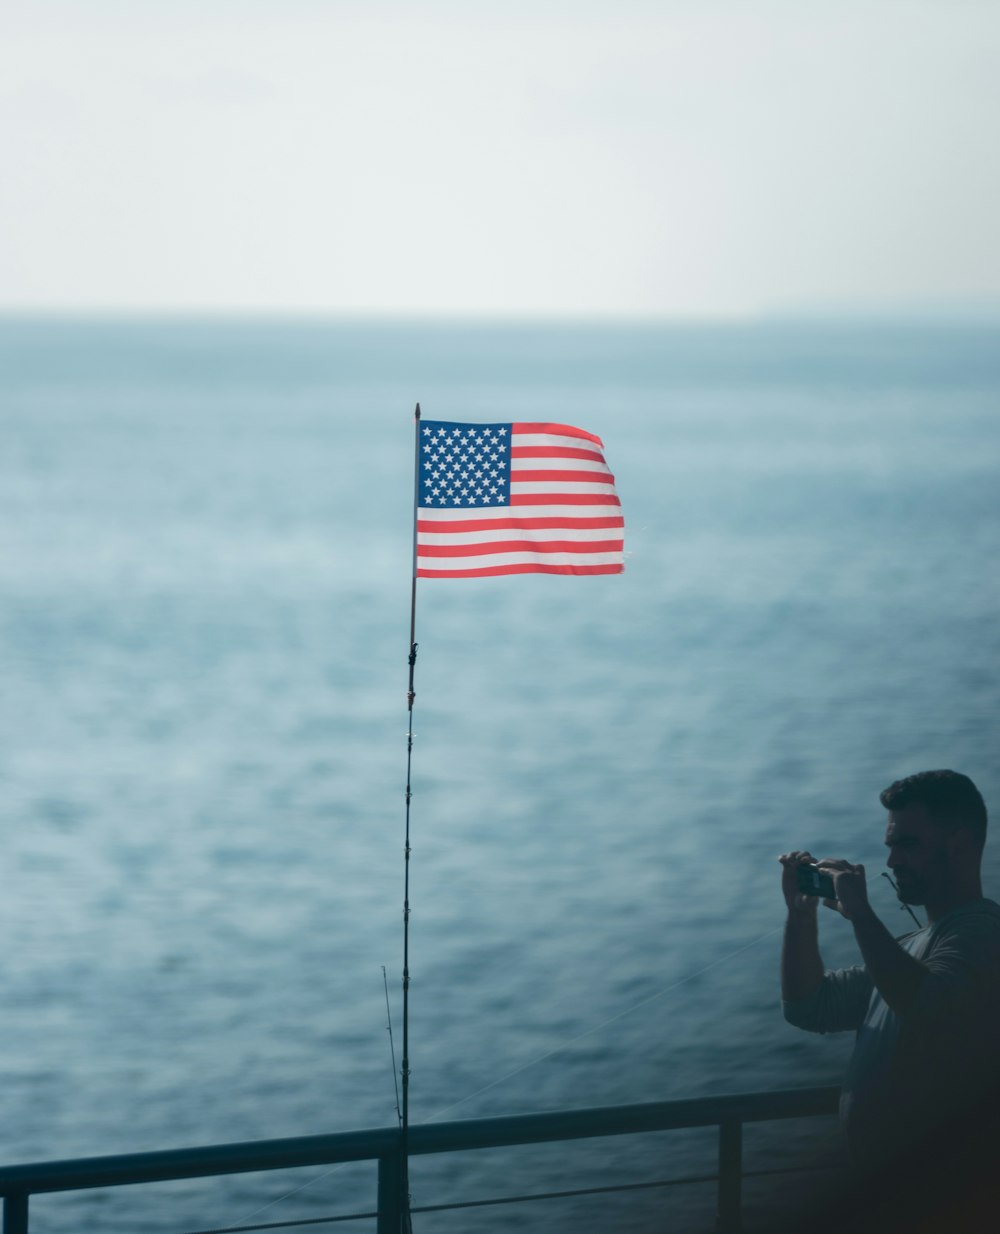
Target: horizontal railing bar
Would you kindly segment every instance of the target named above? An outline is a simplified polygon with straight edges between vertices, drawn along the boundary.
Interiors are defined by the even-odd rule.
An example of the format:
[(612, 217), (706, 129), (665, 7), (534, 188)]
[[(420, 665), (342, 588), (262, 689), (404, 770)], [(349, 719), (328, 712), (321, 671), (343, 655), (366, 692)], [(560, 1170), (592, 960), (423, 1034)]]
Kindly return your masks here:
[[(717, 1125), (725, 1121), (749, 1122), (821, 1115), (836, 1112), (839, 1090), (833, 1087), (708, 1097), (577, 1110), (567, 1110), (410, 1126), (408, 1151), (413, 1155)], [(399, 1149), (400, 1133), (398, 1126), (349, 1132), (9, 1166), (0, 1168), (0, 1196), (16, 1191), (34, 1193), (77, 1190), (360, 1161), (384, 1157)]]
[(240, 1173), (258, 1172), (377, 1159), (398, 1150), (400, 1132), (397, 1126), (379, 1129), (144, 1152), (0, 1167), (0, 1195), (16, 1189), (36, 1193), (99, 1188)]

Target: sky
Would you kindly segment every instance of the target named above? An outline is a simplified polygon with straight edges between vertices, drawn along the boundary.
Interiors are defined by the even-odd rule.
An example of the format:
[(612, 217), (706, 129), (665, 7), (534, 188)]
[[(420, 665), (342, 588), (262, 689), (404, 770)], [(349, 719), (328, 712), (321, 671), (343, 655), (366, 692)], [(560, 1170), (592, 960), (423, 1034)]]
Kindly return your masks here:
[(599, 317), (725, 317), (883, 305), (1000, 305), (1000, 72), (1000, 5), (988, 0), (491, 0), (4, 0), (0, 31), (0, 311), (141, 311)]

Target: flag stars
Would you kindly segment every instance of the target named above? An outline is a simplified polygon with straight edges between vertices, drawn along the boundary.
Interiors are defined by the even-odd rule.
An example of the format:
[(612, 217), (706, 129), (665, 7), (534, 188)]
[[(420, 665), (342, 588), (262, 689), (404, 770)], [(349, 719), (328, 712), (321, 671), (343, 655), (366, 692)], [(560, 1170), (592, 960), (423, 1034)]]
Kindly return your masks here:
[(492, 505), (501, 506), (509, 500), (509, 475), (510, 455), (508, 439), (509, 426), (456, 424), (432, 421), (421, 425), (420, 455), (419, 459), (420, 501), (426, 506), (463, 507)]

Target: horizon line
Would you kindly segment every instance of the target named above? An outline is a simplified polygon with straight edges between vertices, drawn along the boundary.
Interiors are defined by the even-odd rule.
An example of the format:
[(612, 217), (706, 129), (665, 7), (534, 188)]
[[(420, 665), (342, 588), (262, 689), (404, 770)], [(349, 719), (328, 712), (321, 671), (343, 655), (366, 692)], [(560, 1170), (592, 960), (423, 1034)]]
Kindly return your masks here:
[(780, 305), (765, 309), (723, 312), (588, 312), (492, 311), (469, 309), (423, 311), (409, 310), (244, 306), (25, 306), (0, 304), (0, 321), (100, 322), (120, 324), (204, 322), (211, 321), (355, 325), (481, 327), (527, 326), (544, 327), (633, 327), (736, 326), (814, 324), (929, 324), (1000, 325), (1000, 297), (978, 303), (954, 300), (873, 303)]

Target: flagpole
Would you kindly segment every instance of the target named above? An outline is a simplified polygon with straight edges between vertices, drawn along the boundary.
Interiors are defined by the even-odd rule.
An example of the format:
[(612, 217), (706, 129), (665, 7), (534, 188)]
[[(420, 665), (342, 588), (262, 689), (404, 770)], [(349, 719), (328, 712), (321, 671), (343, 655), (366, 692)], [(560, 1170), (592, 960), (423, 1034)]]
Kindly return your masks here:
[(408, 1175), (409, 1087), (409, 899), (411, 778), (413, 735), (414, 676), (418, 645), (415, 639), (416, 592), (417, 582), (417, 528), (419, 492), (420, 426), (421, 411), (418, 403), (415, 410), (413, 547), (409, 652), (407, 758), (407, 768), (405, 798), (404, 899), (402, 1053), (401, 1071), (402, 1091), (401, 1144), (401, 1197), (402, 1231), (406, 1234), (411, 1230), (410, 1203)]

